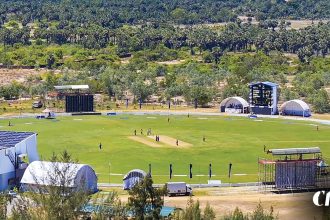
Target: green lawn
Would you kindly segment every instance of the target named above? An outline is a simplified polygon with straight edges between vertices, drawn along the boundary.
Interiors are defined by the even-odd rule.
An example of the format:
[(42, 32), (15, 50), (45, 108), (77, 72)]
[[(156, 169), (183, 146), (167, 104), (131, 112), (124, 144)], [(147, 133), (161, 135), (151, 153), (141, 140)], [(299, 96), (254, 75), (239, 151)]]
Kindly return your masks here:
[[(46, 159), (54, 152), (59, 153), (66, 148), (79, 162), (91, 165), (99, 175), (99, 182), (109, 182), (109, 162), (112, 174), (122, 174), (136, 167), (148, 171), (148, 164), (152, 163), (152, 174), (156, 183), (169, 182), (169, 164), (173, 163), (173, 174), (189, 174), (189, 163), (193, 163), (193, 174), (208, 174), (208, 164), (212, 163), (213, 172), (216, 176), (212, 179), (219, 179), (225, 182), (234, 182), (257, 181), (257, 163), (258, 157), (270, 157), (263, 152), (264, 144), (269, 148), (304, 147), (319, 146), (322, 150), (325, 157), (330, 156), (330, 126), (319, 125), (319, 132), (310, 122), (274, 119), (253, 120), (243, 117), (207, 116), (172, 116), (169, 124), (166, 116), (150, 115), (136, 116), (126, 115), (118, 116), (83, 116), (61, 117), (56, 121), (42, 119), (40, 120), (30, 118), (24, 119), (12, 119), (13, 127), (7, 127), (8, 120), (0, 121), (1, 130), (33, 131), (38, 133), (38, 149), (41, 156)], [(191, 148), (179, 149), (171, 147), (153, 148), (129, 139), (135, 128), (139, 132), (142, 127), (145, 133), (148, 128), (152, 128), (153, 133), (170, 136), (192, 144)], [(179, 176), (172, 178), (172, 181), (185, 181), (189, 183), (207, 183), (207, 176), (195, 176), (191, 179)], [(231, 181), (227, 178), (229, 162), (233, 163), (233, 174), (248, 174), (246, 175), (233, 175)], [(122, 176), (111, 175), (110, 182), (120, 184)], [(99, 149), (99, 142), (102, 142), (103, 150)], [(202, 139), (204, 134), (206, 138), (206, 143)]]

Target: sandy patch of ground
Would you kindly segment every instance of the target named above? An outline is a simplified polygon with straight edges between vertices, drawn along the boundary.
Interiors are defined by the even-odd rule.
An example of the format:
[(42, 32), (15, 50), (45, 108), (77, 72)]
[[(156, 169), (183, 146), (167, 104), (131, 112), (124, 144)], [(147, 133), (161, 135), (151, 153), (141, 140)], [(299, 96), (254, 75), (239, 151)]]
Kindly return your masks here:
[[(316, 25), (321, 21), (317, 20), (313, 20), (315, 21), (311, 20), (286, 20), (290, 22), (291, 22), (291, 28), (294, 29), (301, 29), (309, 26)], [(322, 21), (325, 23), (328, 21), (326, 20)]]
[[(283, 194), (265, 193), (252, 190), (248, 187), (240, 187), (236, 188), (232, 187), (221, 188), (193, 189), (194, 193), (193, 200), (195, 201), (199, 200), (201, 209), (203, 210), (208, 202), (214, 210), (218, 218), (234, 211), (237, 206), (245, 213), (251, 213), (260, 202), (265, 210), (269, 211), (271, 205), (274, 209), (274, 213), (282, 220), (288, 220), (297, 219), (301, 220), (322, 219), (321, 216), (322, 212), (312, 204), (312, 193)], [(184, 209), (186, 206), (189, 197), (185, 196), (179, 197), (165, 197), (164, 202), (164, 206), (172, 206)], [(120, 197), (123, 202), (127, 202), (128, 196), (126, 195), (121, 195)]]
[(129, 136), (128, 138), (132, 140), (136, 141), (143, 144), (147, 145), (151, 147), (162, 147), (161, 145), (149, 140), (145, 139), (144, 137), (138, 136)]
[(120, 63), (123, 64), (128, 64), (129, 63), (133, 56), (125, 58), (121, 58), (120, 60)]
[[(159, 135), (159, 140), (160, 142), (173, 147), (190, 147), (192, 146), (192, 144), (182, 141), (178, 139), (177, 139), (167, 136), (163, 135)], [(146, 136), (148, 137), (154, 140), (155, 140), (155, 136), (153, 135), (151, 136)], [(178, 146), (176, 145), (176, 141), (178, 140)]]
[[(237, 206), (245, 213), (251, 213), (255, 209), (260, 201), (265, 209), (269, 210), (271, 206), (274, 208), (276, 214), (278, 214), (279, 219), (284, 220), (299, 219), (301, 220), (306, 219), (313, 219), (320, 214), (313, 205), (311, 200), (305, 195), (288, 195), (260, 194), (244, 195), (236, 194), (238, 195), (218, 196), (194, 196), (194, 200), (199, 200), (202, 210), (205, 207), (207, 202), (211, 205), (215, 211), (217, 216), (219, 217), (234, 211)], [(182, 208), (186, 207), (188, 197), (165, 197), (165, 204), (168, 206), (174, 206)]]
[(38, 70), (30, 69), (0, 69), (0, 85), (9, 84), (14, 80), (18, 81), (19, 82), (25, 82), (30, 75), (37, 75), (42, 74), (46, 72), (46, 70), (42, 69)]
[(169, 61), (165, 61), (157, 62), (158, 64), (173, 65), (181, 64), (185, 62), (185, 60), (173, 60)]
[(326, 120), (330, 120), (330, 114), (318, 114), (314, 113), (314, 115), (312, 112), (312, 117), (310, 118), (321, 119)]

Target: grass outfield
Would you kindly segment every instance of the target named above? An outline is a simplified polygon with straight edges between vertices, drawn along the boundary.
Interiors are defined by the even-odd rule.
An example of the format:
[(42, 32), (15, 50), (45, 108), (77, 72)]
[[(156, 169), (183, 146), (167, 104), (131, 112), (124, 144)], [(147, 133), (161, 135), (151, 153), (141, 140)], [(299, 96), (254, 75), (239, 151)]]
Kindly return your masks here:
[[(168, 124), (166, 116), (150, 115), (137, 116), (129, 115), (121, 115), (119, 116), (83, 116), (61, 117), (56, 121), (42, 119), (40, 120), (29, 118), (11, 120), (13, 127), (8, 127), (8, 120), (0, 121), (1, 130), (33, 131), (38, 133), (38, 149), (42, 158), (49, 158), (52, 152), (61, 153), (65, 148), (82, 163), (90, 164), (99, 175), (99, 182), (109, 182), (109, 161), (112, 175), (110, 179), (111, 183), (121, 183), (122, 176), (117, 174), (123, 174), (132, 169), (139, 168), (148, 171), (148, 164), (152, 163), (152, 174), (156, 183), (161, 183), (169, 181), (169, 164), (173, 163), (173, 175), (189, 175), (189, 163), (193, 164), (193, 176), (191, 180), (186, 176), (174, 176), (171, 181), (185, 181), (189, 183), (207, 183), (208, 163), (212, 163), (213, 172), (216, 176), (212, 179), (219, 179), (225, 182), (236, 182), (257, 181), (257, 157), (270, 157), (263, 152), (264, 144), (269, 148), (305, 147), (320, 146), (324, 156), (330, 158), (330, 126), (319, 125), (319, 132), (311, 122), (277, 119), (270, 119), (254, 120), (243, 117), (207, 116), (172, 116)], [(139, 137), (141, 127), (145, 133), (150, 127), (154, 134), (165, 135), (193, 145), (185, 148), (169, 146), (160, 142), (158, 147), (151, 147), (127, 137), (134, 135), (135, 128)], [(229, 162), (233, 164), (233, 175), (231, 180), (227, 179)], [(141, 136), (143, 138), (155, 143), (151, 138)], [(103, 145), (102, 150), (98, 149), (100, 141)], [(203, 142), (203, 134), (206, 138), (206, 142)]]

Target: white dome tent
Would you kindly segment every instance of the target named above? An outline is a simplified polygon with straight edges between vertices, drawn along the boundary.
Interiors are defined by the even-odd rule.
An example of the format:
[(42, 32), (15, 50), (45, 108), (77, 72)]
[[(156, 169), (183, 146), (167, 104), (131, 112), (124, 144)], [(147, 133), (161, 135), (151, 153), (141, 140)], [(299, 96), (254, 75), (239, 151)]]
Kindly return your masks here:
[[(91, 193), (97, 192), (97, 177), (94, 170), (88, 165), (82, 164), (68, 163), (56, 162), (38, 161), (34, 161), (27, 167), (21, 180), (21, 189), (24, 191), (35, 191), (40, 192), (41, 189), (47, 191), (46, 186), (64, 186), (76, 190), (80, 189), (88, 191)], [(58, 178), (59, 174), (65, 174), (64, 178)]]
[(249, 111), (249, 103), (244, 99), (240, 97), (234, 96), (236, 97), (230, 97), (223, 100), (220, 104), (220, 112), (237, 113), (248, 113)]
[(282, 115), (287, 115), (298, 116), (309, 117), (311, 116), (311, 112), (309, 107), (308, 104), (303, 101), (298, 99), (294, 99), (283, 103), (280, 108), (280, 111)]
[(137, 169), (133, 169), (126, 174), (123, 179), (123, 186), (124, 190), (128, 190), (134, 187), (135, 184), (139, 182), (145, 178), (147, 174), (143, 170)]

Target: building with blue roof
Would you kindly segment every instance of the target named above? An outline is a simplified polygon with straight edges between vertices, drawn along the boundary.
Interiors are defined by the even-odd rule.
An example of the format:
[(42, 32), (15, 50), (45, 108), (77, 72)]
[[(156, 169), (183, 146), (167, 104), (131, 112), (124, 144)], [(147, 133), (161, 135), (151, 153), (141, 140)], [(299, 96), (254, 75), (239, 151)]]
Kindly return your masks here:
[(25, 163), (26, 159), (30, 162), (34, 161), (39, 160), (39, 156), (37, 152), (37, 134), (32, 132), (24, 132), (4, 131), (0, 131), (0, 191), (3, 191), (15, 186), (18, 184), (24, 172), (27, 167), (27, 163)]
[(266, 81), (267, 82), (260, 82), (252, 83), (249, 85), (250, 91), (249, 99), (250, 103), (250, 109), (254, 114), (273, 115), (274, 115), (278, 113), (278, 107), (277, 109), (278, 101), (278, 84)]

